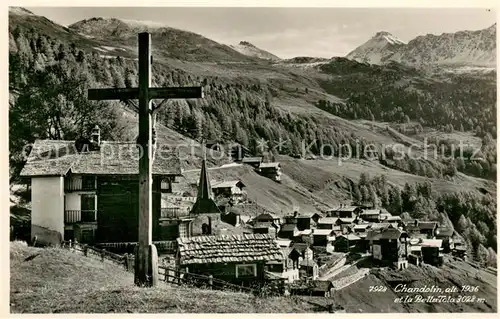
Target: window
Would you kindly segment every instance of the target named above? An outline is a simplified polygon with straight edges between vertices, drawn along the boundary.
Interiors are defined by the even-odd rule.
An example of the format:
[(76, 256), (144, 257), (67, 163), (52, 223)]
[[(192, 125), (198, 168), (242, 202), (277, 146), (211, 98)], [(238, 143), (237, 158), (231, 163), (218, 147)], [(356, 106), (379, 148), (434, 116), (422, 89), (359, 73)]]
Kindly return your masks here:
[(166, 179), (162, 179), (161, 181), (160, 179), (160, 191), (163, 193), (170, 193), (171, 191), (171, 187), (170, 180)]
[(96, 196), (94, 195), (86, 194), (82, 194), (81, 197), (81, 210), (83, 211), (87, 210), (86, 211), (92, 210), (91, 211), (95, 210), (96, 200)]
[(95, 176), (91, 176), (85, 175), (83, 176), (82, 177), (82, 189), (85, 190), (95, 190), (96, 188), (96, 178)]
[(245, 277), (256, 277), (257, 275), (257, 269), (255, 264), (246, 264), (242, 265), (236, 265), (236, 278)]

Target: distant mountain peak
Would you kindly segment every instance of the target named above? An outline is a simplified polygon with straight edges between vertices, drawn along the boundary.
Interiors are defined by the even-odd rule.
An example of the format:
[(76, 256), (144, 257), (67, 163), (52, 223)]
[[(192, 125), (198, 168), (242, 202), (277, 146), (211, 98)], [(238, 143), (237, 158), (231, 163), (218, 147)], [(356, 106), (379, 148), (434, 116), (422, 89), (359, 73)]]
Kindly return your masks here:
[(280, 58), (273, 54), (269, 52), (259, 48), (251, 43), (247, 41), (241, 41), (236, 45), (230, 45), (231, 48), (238, 52), (251, 57), (256, 57), (261, 59), (277, 61), (275, 60), (281, 60)]
[(29, 10), (26, 9), (22, 7), (9, 7), (9, 13), (11, 13), (21, 15), (35, 15), (34, 13)]
[(239, 44), (240, 45), (252, 47), (256, 48), (256, 46), (251, 43), (247, 41), (240, 41)]
[(409, 65), (433, 64), (448, 65), (461, 65), (490, 66), (496, 64), (496, 23), (485, 29), (474, 31), (460, 31), (453, 33), (444, 33), (440, 35), (429, 34), (417, 36), (412, 40), (407, 43), (402, 41), (387, 31), (381, 31), (376, 33), (372, 38), (349, 53), (346, 57), (359, 62), (366, 62), (374, 64), (384, 64), (393, 61)]
[(373, 38), (376, 39), (382, 39), (386, 41), (390, 44), (396, 45), (407, 44), (389, 32), (385, 31), (378, 31)]

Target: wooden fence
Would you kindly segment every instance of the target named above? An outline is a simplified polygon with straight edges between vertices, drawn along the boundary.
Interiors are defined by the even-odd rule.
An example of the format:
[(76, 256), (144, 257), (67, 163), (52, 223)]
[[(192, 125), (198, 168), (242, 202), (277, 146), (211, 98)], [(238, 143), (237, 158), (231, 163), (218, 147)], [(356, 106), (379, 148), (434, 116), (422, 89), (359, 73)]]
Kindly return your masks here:
[[(279, 280), (267, 282), (263, 285), (252, 287), (243, 286), (231, 283), (215, 278), (211, 275), (209, 276), (198, 274), (189, 273), (185, 271), (162, 265), (158, 265), (158, 279), (163, 282), (172, 284), (181, 285), (194, 286), (200, 288), (227, 290), (250, 293), (258, 295), (280, 295), (284, 293), (285, 287), (284, 281)], [(62, 241), (62, 247), (74, 252), (82, 253), (85, 256), (97, 258), (104, 262), (109, 262), (123, 266), (126, 271), (134, 272), (135, 260), (134, 255), (128, 254), (121, 255), (110, 252), (105, 249), (98, 248), (90, 245), (70, 241)]]

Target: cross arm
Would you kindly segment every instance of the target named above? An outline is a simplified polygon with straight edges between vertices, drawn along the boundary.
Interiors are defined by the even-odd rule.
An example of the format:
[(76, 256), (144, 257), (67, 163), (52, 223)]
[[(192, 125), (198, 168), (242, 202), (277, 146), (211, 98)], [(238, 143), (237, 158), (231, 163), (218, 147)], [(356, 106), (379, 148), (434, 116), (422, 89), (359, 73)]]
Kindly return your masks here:
[[(149, 99), (181, 99), (204, 98), (203, 87), (167, 87), (165, 88), (150, 88), (148, 91), (149, 95)], [(106, 89), (88, 89), (88, 100), (124, 100), (139, 99), (139, 88), (108, 88)]]

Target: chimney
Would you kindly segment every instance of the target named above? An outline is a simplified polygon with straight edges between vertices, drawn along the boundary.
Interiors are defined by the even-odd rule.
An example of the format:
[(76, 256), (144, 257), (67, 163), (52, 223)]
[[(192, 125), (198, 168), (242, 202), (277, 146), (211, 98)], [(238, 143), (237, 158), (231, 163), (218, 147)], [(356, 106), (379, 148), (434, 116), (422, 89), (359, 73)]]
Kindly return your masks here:
[(91, 136), (91, 142), (96, 145), (99, 146), (100, 146), (101, 141), (100, 134), (100, 129), (98, 125), (94, 125), (96, 126), (92, 129)]

